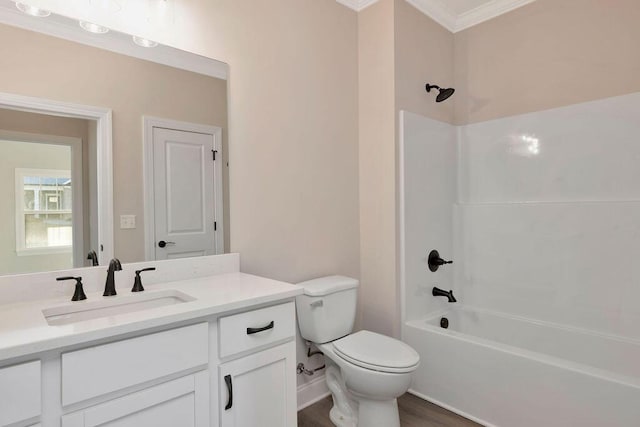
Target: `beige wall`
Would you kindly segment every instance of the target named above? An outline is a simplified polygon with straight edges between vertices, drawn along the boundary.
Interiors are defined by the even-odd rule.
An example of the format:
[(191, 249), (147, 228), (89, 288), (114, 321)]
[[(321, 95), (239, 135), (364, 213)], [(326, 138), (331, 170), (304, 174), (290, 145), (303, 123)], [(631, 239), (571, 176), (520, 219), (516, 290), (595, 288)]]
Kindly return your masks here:
[[(0, 24), (0, 74), (0, 91), (111, 108), (113, 112), (114, 210), (116, 220), (115, 235), (115, 255), (125, 262), (144, 260), (144, 224), (142, 166), (142, 115), (148, 115), (223, 127), (223, 135), (227, 134), (226, 82), (221, 80), (129, 57)], [(137, 229), (120, 231), (118, 218), (123, 214), (137, 215)]]
[(395, 184), (394, 107), (395, 103), (394, 66), (394, 0), (381, 0), (358, 14), (359, 98), (359, 125), (360, 243), (361, 286), (359, 292), (359, 327), (389, 334), (394, 334), (397, 295), (395, 283)]
[(12, 132), (33, 133), (43, 135), (48, 135), (79, 138), (85, 143), (88, 138), (88, 120), (63, 117), (59, 117), (0, 108), (0, 129)]
[(438, 103), (434, 102), (438, 91), (428, 94), (425, 89), (425, 83), (435, 84), (442, 87), (453, 87), (454, 56), (454, 38), (452, 33), (418, 10), (404, 0), (395, 0), (395, 11), (394, 15), (395, 29), (395, 89), (396, 111), (405, 110), (448, 123), (453, 123), (454, 103), (452, 97), (448, 102)]
[(398, 119), (400, 110), (406, 110), (447, 122), (453, 122), (453, 102), (435, 104), (435, 97), (425, 93), (425, 82), (449, 87), (453, 81), (453, 35), (403, 0), (381, 0), (359, 13), (358, 25), (359, 37), (359, 55), (360, 203), (360, 248), (361, 254), (360, 327), (396, 336), (400, 333), (400, 308), (398, 280), (398, 218), (397, 214), (398, 198), (397, 180), (398, 170)]
[(640, 37), (640, 3), (636, 0), (619, 0), (612, 2), (605, 0), (539, 0), (521, 8), (456, 34), (455, 39), (455, 82), (458, 92), (455, 96), (455, 120), (459, 125), (593, 100), (640, 91), (640, 56), (638, 52)]
[(241, 252), (242, 271), (293, 282), (329, 274), (359, 275), (358, 222), (357, 35), (355, 13), (332, 1), (303, 0), (242, 2), (226, 0), (213, 2), (207, 1), (196, 3), (202, 13), (194, 24), (201, 34), (203, 46), (210, 56), (223, 59), (230, 64), (230, 86), (229, 123), (231, 135), (231, 250)]

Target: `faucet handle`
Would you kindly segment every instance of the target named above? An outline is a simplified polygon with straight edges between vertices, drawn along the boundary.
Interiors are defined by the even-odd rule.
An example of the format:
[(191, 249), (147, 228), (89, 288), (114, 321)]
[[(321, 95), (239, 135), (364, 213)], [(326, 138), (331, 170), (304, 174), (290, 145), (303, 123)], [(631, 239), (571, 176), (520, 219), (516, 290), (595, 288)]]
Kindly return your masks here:
[(92, 262), (92, 266), (97, 266), (99, 265), (97, 253), (93, 250), (91, 250), (87, 255), (87, 260), (91, 260)]
[(428, 258), (428, 265), (429, 269), (433, 272), (437, 271), (440, 266), (447, 264), (451, 264), (454, 262), (452, 261), (447, 261), (441, 258), (439, 253), (437, 250), (433, 250), (429, 253)]
[(74, 294), (71, 301), (79, 301), (87, 299), (86, 294), (84, 293), (82, 281), (82, 277), (65, 276), (56, 278), (57, 281), (76, 280), (75, 289)]
[(142, 272), (149, 271), (154, 271), (157, 269), (154, 267), (148, 267), (150, 268), (145, 268), (140, 270), (136, 270), (135, 272), (135, 276), (133, 288), (132, 288), (131, 292), (140, 292), (144, 291), (144, 289), (142, 285), (142, 280), (140, 275)]

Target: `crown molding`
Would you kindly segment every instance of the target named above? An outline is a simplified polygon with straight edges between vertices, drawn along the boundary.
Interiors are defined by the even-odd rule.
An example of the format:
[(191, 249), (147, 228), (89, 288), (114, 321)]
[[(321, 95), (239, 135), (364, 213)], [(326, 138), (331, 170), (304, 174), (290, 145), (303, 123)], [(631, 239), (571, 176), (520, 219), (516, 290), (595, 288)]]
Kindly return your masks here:
[(536, 0), (492, 0), (492, 1), (484, 5), (478, 7), (458, 16), (456, 22), (455, 32), (461, 31), (521, 7), (526, 5), (535, 1)]
[(342, 4), (347, 7), (356, 11), (360, 11), (377, 2), (379, 0), (335, 0), (339, 3)]
[[(405, 0), (410, 4), (423, 13), (453, 33), (458, 32), (491, 19), (533, 2), (534, 0), (490, 0), (486, 3), (476, 8), (459, 15), (457, 15), (445, 7), (444, 2), (447, 0)], [(335, 0), (338, 2), (354, 10), (359, 11), (369, 6), (379, 0)]]
[(79, 21), (53, 14), (45, 19), (31, 17), (17, 10), (12, 2), (5, 0), (0, 0), (0, 23), (36, 32), (132, 57), (225, 80), (229, 77), (227, 64), (213, 59), (163, 45), (152, 48), (142, 48), (133, 43), (130, 35), (112, 31), (99, 35), (90, 33), (79, 27), (78, 22)]
[(442, 3), (438, 0), (405, 0), (424, 14), (432, 19), (447, 29), (455, 34), (457, 26), (457, 16), (444, 7)]

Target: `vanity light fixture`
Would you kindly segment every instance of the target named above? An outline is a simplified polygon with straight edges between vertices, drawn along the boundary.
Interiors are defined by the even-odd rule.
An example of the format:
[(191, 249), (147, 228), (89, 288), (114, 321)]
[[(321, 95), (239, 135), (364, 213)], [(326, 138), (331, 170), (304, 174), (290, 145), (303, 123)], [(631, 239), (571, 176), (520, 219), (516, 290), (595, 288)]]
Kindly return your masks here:
[(47, 17), (51, 15), (50, 11), (33, 6), (19, 2), (15, 2), (17, 9), (26, 14), (36, 17)]
[(104, 34), (110, 31), (109, 30), (109, 29), (100, 25), (85, 21), (79, 21), (79, 23), (80, 27), (89, 32), (96, 34)]
[(142, 47), (149, 48), (155, 47), (159, 44), (157, 42), (140, 37), (136, 36), (133, 36), (133, 40), (137, 45)]

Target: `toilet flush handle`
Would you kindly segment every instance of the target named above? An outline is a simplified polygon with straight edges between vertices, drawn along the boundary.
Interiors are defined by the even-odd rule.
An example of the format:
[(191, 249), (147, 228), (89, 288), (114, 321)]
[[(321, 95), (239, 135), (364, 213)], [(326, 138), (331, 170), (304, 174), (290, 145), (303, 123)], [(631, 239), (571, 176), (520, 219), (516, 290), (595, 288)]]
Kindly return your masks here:
[(323, 300), (319, 300), (310, 304), (310, 305), (312, 308), (321, 307), (323, 306)]

